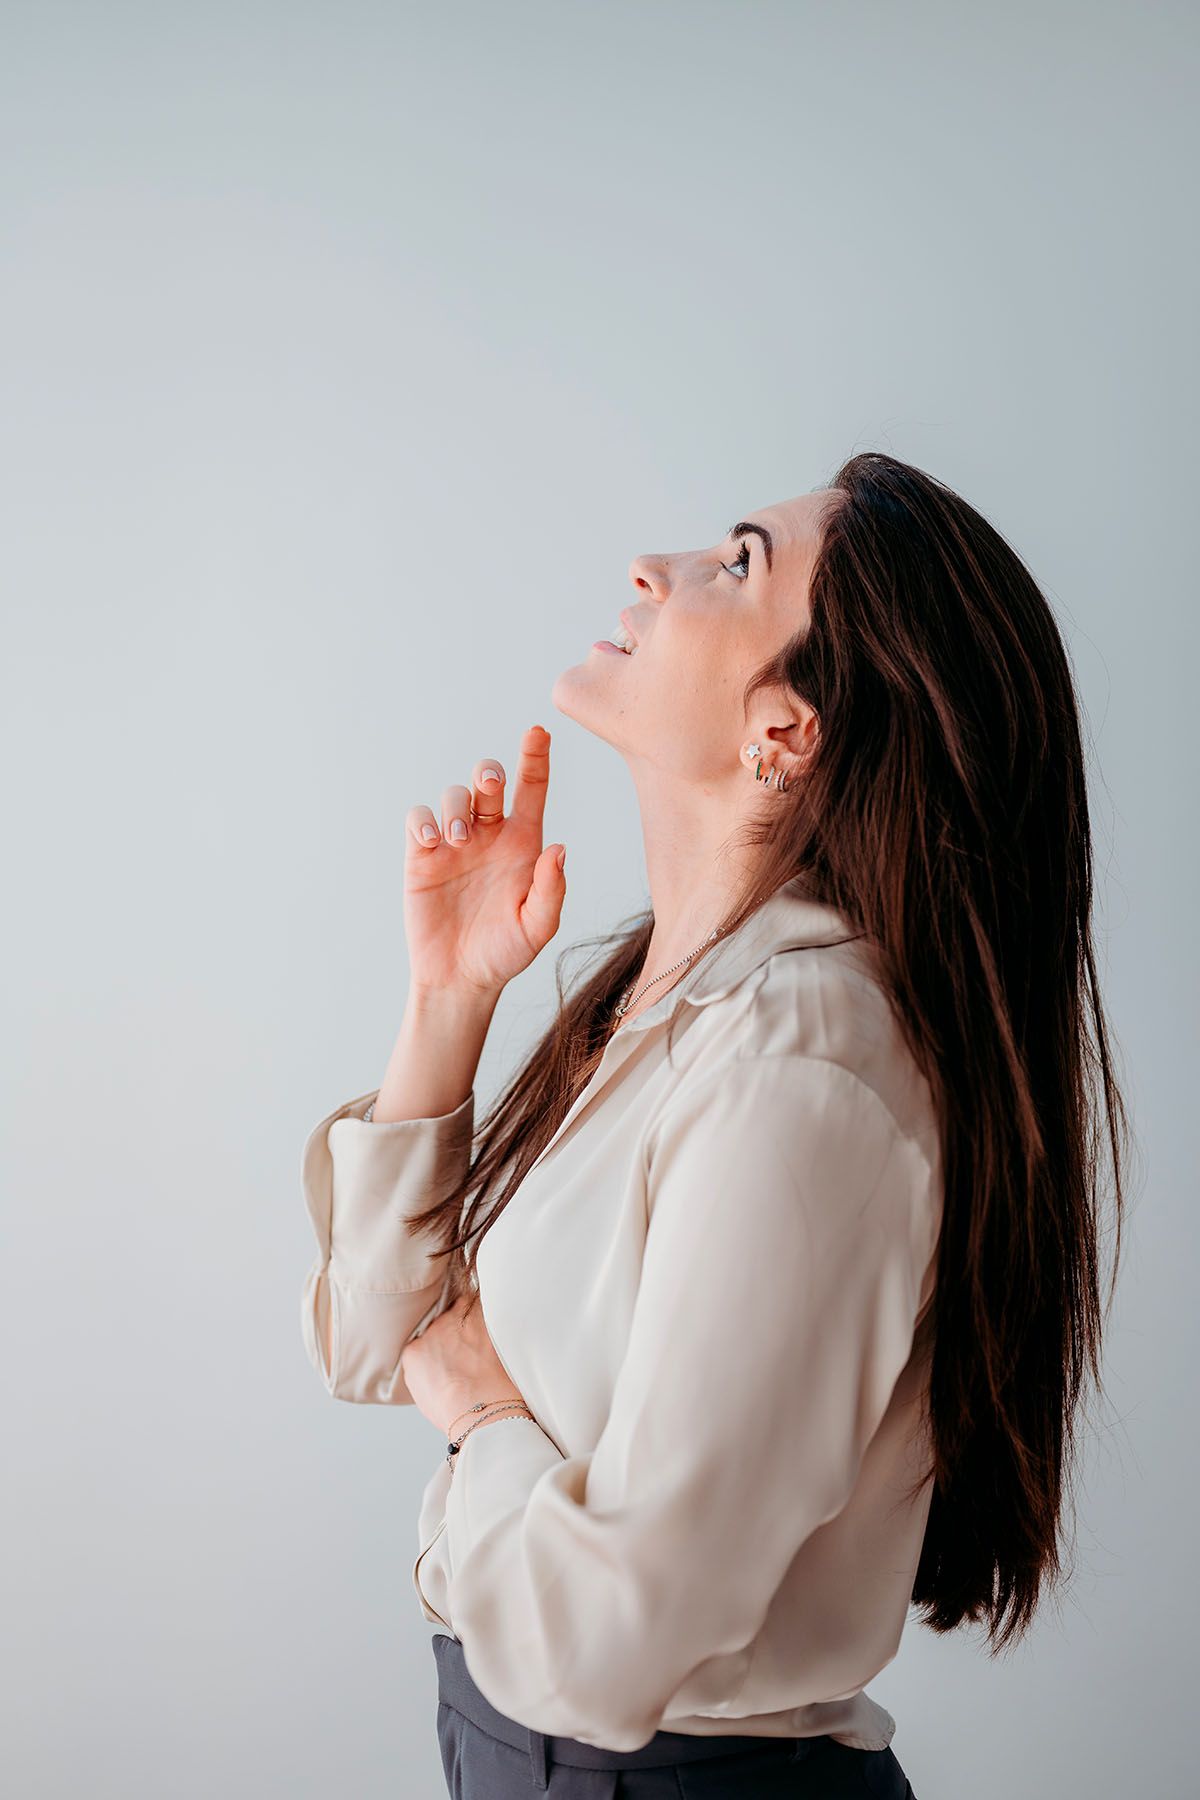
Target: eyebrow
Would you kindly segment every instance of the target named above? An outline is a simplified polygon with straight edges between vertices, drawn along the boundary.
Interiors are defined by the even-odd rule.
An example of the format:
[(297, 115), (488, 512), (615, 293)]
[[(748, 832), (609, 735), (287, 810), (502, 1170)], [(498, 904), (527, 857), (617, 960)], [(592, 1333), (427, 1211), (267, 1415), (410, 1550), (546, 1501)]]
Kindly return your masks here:
[(740, 536), (748, 534), (757, 534), (763, 543), (768, 573), (772, 567), (773, 543), (772, 536), (767, 528), (754, 522), (740, 521), (728, 530), (727, 536)]

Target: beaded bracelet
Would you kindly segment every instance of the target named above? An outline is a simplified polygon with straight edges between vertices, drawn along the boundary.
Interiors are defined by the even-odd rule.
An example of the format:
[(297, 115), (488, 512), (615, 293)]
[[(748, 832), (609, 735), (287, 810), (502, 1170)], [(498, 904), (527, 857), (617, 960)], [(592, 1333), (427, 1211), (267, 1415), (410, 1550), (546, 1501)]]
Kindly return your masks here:
[(490, 1406), (499, 1406), (504, 1402), (477, 1402), (460, 1414), (451, 1419), (447, 1435), (451, 1435), (455, 1424), (460, 1417), (469, 1417), (473, 1414), (481, 1412)]
[(462, 1444), (468, 1436), (482, 1424), (506, 1412), (515, 1412), (517, 1416), (524, 1416), (535, 1422), (533, 1415), (525, 1403), (518, 1401), (511, 1401), (494, 1406), (491, 1411), (485, 1413), (456, 1440), (450, 1439), (447, 1444), (446, 1460), (449, 1466), (451, 1478), (454, 1472), (454, 1458), (458, 1453)]

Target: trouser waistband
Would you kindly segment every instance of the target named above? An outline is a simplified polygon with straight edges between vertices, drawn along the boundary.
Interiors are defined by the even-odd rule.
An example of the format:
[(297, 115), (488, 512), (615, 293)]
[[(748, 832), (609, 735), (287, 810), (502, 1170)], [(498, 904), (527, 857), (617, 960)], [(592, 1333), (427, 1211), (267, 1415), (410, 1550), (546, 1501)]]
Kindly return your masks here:
[(646, 1745), (631, 1751), (618, 1751), (532, 1730), (501, 1712), (488, 1701), (469, 1673), (460, 1639), (437, 1631), (431, 1638), (438, 1669), (439, 1697), (488, 1734), (517, 1749), (529, 1751), (537, 1785), (546, 1786), (546, 1766), (552, 1762), (593, 1769), (649, 1768), (788, 1746), (797, 1762), (808, 1756), (826, 1737), (779, 1738), (762, 1735), (700, 1735), (659, 1731)]

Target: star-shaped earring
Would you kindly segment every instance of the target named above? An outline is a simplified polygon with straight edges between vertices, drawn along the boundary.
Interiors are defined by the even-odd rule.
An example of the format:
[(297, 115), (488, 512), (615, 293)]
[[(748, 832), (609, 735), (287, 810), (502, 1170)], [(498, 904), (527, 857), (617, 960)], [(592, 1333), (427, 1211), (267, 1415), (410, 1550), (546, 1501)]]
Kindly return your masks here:
[(787, 778), (774, 766), (765, 777), (762, 772), (761, 745), (749, 742), (744, 748), (743, 753), (745, 757), (758, 759), (755, 771), (755, 779), (768, 785), (773, 785), (781, 791), (786, 790)]

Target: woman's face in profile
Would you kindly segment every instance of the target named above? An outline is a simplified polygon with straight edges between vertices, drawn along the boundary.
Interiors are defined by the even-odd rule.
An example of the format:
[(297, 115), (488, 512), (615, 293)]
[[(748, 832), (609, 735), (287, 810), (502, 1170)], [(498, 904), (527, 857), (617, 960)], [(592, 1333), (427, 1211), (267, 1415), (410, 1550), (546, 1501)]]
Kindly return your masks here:
[[(697, 550), (639, 555), (629, 567), (634, 596), (623, 611), (638, 650), (632, 655), (596, 648), (558, 676), (550, 697), (557, 709), (616, 747), (631, 761), (644, 761), (701, 784), (745, 767), (737, 761), (748, 730), (742, 702), (743, 688), (753, 672), (809, 622), (808, 582), (819, 541), (819, 523), (836, 490), (822, 489), (748, 514), (717, 544)], [(606, 633), (619, 629), (616, 615), (598, 623)]]

